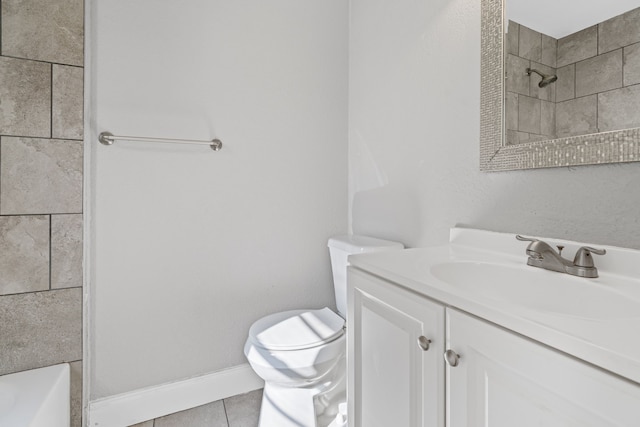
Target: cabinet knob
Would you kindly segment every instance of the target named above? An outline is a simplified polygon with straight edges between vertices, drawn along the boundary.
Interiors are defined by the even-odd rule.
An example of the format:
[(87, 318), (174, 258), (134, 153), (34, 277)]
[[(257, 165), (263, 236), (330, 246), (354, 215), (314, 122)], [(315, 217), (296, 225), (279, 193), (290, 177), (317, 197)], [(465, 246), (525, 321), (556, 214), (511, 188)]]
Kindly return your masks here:
[(456, 352), (450, 349), (444, 353), (444, 358), (447, 363), (449, 366), (454, 367), (458, 366), (460, 357), (462, 357), (456, 353)]
[(428, 351), (430, 347), (431, 340), (427, 339), (425, 336), (421, 336), (417, 339), (418, 345), (423, 351)]

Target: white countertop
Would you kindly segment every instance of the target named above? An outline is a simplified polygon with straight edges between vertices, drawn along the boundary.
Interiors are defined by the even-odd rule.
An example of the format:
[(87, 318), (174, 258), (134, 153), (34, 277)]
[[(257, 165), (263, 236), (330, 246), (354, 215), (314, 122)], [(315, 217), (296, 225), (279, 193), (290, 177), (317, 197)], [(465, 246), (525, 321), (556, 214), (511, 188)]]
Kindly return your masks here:
[[(579, 278), (569, 275), (526, 266), (527, 257), (525, 252), (528, 242), (518, 242), (513, 234), (497, 233), (468, 229), (454, 228), (451, 232), (451, 243), (443, 246), (353, 255), (349, 259), (352, 266), (388, 280), (419, 294), (464, 311), (513, 331), (640, 384), (640, 251), (606, 246), (607, 254), (594, 260), (601, 276), (595, 279)], [(597, 318), (579, 317), (525, 307), (503, 300), (484, 296), (481, 292), (472, 292), (437, 279), (430, 271), (433, 266), (452, 261), (496, 263), (510, 267), (531, 269), (527, 275), (536, 274), (543, 281), (563, 279), (585, 281), (588, 286), (605, 287), (607, 292), (611, 291), (624, 297), (631, 304), (638, 302), (638, 310), (633, 314)], [(560, 292), (548, 298), (556, 298), (553, 305), (564, 304), (568, 307), (580, 303), (580, 295), (567, 295)], [(586, 244), (541, 238), (550, 244), (565, 244), (564, 254), (572, 257), (578, 247)]]

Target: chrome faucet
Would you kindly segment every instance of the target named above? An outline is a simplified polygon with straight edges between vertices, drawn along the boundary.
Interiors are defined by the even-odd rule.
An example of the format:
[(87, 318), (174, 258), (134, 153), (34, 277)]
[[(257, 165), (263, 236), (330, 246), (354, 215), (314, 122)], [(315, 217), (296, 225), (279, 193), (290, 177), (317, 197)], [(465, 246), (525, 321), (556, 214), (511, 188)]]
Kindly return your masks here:
[(520, 241), (531, 241), (525, 252), (529, 257), (527, 261), (527, 265), (587, 278), (594, 278), (598, 277), (598, 271), (594, 264), (591, 254), (604, 255), (606, 250), (584, 246), (578, 249), (575, 255), (573, 262), (567, 259), (563, 258), (561, 254), (565, 246), (557, 245), (558, 251), (554, 250), (550, 245), (543, 241), (533, 238), (524, 237), (520, 235), (516, 235), (516, 239)]

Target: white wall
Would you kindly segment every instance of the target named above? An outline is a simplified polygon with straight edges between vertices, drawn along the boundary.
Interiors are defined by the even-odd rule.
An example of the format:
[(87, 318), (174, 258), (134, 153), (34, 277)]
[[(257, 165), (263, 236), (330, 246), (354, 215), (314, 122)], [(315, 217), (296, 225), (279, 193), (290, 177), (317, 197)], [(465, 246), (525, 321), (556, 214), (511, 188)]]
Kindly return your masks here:
[(401, 240), (412, 247), (446, 243), (449, 228), (457, 224), (498, 231), (513, 232), (640, 248), (640, 192), (638, 186), (640, 163), (495, 173), (479, 173), (480, 25), (480, 2), (476, 0), (351, 0), (350, 34), (349, 125), (351, 227), (357, 232)]
[[(191, 0), (184, 2), (112, 0), (92, 3), (89, 40), (92, 54), (89, 94), (95, 115), (91, 119), (91, 217), (89, 366), (90, 400), (226, 368), (244, 363), (243, 346), (250, 323), (267, 313), (292, 308), (334, 306), (327, 243), (329, 235), (347, 232), (347, 44), (348, 4), (342, 0), (305, 1), (297, 0), (241, 0), (227, 1)], [(121, 142), (109, 147), (97, 144), (96, 134), (104, 129), (120, 135), (222, 139), (225, 147), (216, 154), (206, 147), (149, 145)]]

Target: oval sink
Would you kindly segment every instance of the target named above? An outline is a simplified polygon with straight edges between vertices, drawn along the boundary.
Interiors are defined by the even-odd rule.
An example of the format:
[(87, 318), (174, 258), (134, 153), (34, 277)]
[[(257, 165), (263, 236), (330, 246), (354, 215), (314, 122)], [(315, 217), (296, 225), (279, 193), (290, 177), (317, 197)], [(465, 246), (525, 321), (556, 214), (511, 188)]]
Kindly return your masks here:
[(509, 302), (522, 307), (551, 314), (601, 320), (612, 319), (635, 318), (640, 317), (640, 302), (629, 298), (609, 288), (599, 279), (587, 279), (527, 266), (514, 266), (496, 263), (460, 261), (437, 264), (431, 267), (432, 275), (451, 286), (495, 300)]

